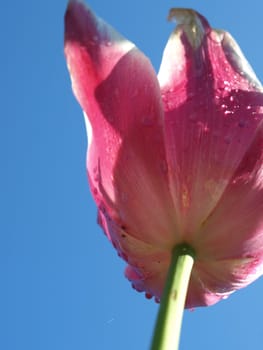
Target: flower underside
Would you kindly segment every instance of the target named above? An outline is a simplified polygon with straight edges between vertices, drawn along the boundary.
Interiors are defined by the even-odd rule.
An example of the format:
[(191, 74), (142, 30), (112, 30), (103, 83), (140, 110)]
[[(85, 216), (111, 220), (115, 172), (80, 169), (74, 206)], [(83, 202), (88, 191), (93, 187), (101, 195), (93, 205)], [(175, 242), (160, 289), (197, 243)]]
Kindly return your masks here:
[(196, 257), (187, 298), (186, 307), (209, 305), (229, 296), (232, 292), (249, 284), (262, 275), (263, 245), (263, 102), (262, 87), (233, 38), (227, 32), (212, 29), (205, 18), (195, 11), (187, 9), (171, 9), (169, 17), (178, 22), (166, 46), (158, 76), (147, 58), (131, 42), (124, 38), (79, 1), (70, 1), (65, 18), (65, 53), (72, 81), (73, 90), (85, 113), (89, 145), (87, 159), (87, 167), (90, 187), (98, 209), (98, 220), (108, 238), (128, 265), (125, 273), (135, 289), (145, 292), (147, 297), (154, 296), (158, 301), (161, 297), (173, 249), (176, 245), (186, 242), (196, 251)]

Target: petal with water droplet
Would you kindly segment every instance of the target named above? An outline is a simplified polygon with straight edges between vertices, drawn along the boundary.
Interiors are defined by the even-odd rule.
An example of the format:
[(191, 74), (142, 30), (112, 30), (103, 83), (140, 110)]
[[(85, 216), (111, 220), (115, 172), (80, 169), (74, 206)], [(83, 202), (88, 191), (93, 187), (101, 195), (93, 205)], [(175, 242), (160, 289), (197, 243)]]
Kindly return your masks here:
[[(262, 120), (263, 97), (260, 86), (256, 87), (250, 83), (255, 80), (254, 74), (251, 79), (241, 75), (237, 79), (236, 74), (241, 72), (240, 62), (246, 62), (239, 50), (233, 53), (237, 46), (229, 35), (221, 31), (217, 41), (214, 40), (218, 32), (212, 30), (204, 17), (191, 10), (171, 10), (172, 15), (179, 19), (179, 24), (172, 34), (164, 52), (163, 60), (158, 77), (160, 81), (165, 110), (165, 138), (168, 161), (170, 168), (170, 184), (175, 206), (181, 221), (181, 229), (190, 236), (194, 236), (201, 224), (213, 209), (221, 196), (252, 141)], [(238, 57), (239, 64), (233, 64), (234, 57)], [(241, 124), (246, 124), (244, 131), (240, 130)], [(249, 109), (252, 104), (255, 114)], [(184, 199), (187, 193), (188, 205)], [(184, 68), (178, 71), (177, 66)], [(225, 90), (226, 84), (230, 90)]]
[[(262, 88), (237, 45), (228, 33), (211, 29), (205, 18), (193, 11), (180, 9), (170, 12), (179, 22), (166, 47), (158, 77), (160, 82), (165, 110), (165, 138), (171, 189), (180, 229), (184, 237), (197, 250), (197, 262), (194, 268), (188, 299), (188, 305), (211, 304), (230, 294), (234, 290), (246, 285), (262, 274), (263, 230), (263, 183), (262, 179), (263, 157), (262, 131), (263, 125), (263, 99)], [(258, 267), (254, 272), (253, 264)], [(231, 261), (235, 263), (235, 270)], [(250, 250), (251, 256), (247, 259)]]
[(124, 38), (102, 20), (94, 15), (91, 10), (78, 1), (70, 1), (65, 18), (65, 52), (70, 73), (74, 92), (85, 113), (89, 132), (88, 172), (91, 185), (97, 189), (95, 200), (99, 206), (102, 201), (112, 218), (126, 224), (134, 236), (141, 237), (146, 241), (148, 240), (153, 244), (163, 243), (165, 236), (172, 244), (175, 240), (173, 232), (174, 221), (172, 205), (166, 173), (161, 165), (166, 163), (162, 124), (163, 118), (162, 102), (158, 80), (150, 61), (129, 41)]

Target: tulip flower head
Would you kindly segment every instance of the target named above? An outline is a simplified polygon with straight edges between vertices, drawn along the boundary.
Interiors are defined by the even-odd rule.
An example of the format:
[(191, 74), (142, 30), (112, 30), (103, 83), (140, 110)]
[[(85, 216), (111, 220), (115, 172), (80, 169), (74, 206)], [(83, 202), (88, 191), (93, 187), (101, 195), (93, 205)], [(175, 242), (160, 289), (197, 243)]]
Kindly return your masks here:
[(120, 256), (127, 262), (126, 275), (136, 290), (145, 292), (147, 297), (161, 298), (174, 246), (185, 244), (193, 249), (195, 256), (186, 302), (186, 308), (211, 305), (229, 296), (232, 292), (248, 285), (263, 274), (263, 88), (235, 41), (227, 32), (213, 29), (202, 15), (190, 9), (172, 9), (168, 18), (176, 20), (177, 25), (166, 44), (158, 76), (155, 72), (149, 60), (134, 44), (123, 37), (96, 15), (80, 1), (70, 1), (65, 16), (65, 53), (74, 93), (84, 112), (88, 135), (87, 169), (91, 191), (98, 208), (98, 221)]

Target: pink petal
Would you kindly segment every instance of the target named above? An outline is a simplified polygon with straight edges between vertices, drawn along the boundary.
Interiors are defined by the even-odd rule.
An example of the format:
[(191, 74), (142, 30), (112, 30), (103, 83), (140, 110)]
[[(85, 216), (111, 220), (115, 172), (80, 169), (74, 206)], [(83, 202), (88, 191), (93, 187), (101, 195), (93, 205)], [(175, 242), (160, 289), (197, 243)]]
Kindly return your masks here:
[[(178, 211), (184, 213), (181, 217), (181, 227), (185, 235), (194, 236), (201, 224), (217, 203), (254, 138), (257, 129), (262, 119), (263, 96), (260, 87), (252, 75), (248, 76), (247, 68), (244, 62), (242, 68), (237, 66), (246, 60), (242, 57), (238, 57), (233, 61), (235, 54), (242, 54), (238, 52), (233, 53), (229, 50), (236, 50), (234, 41), (228, 34), (212, 30), (204, 18), (193, 11), (179, 9), (172, 12), (173, 16), (178, 16), (181, 22), (171, 37), (165, 50), (159, 76), (163, 97), (165, 112), (165, 137), (170, 174), (170, 183), (172, 188), (174, 201)], [(196, 33), (193, 44), (189, 40), (187, 32), (191, 24), (195, 26)]]
[[(226, 32), (211, 30), (205, 18), (191, 10), (177, 9), (171, 11), (171, 16), (176, 18), (179, 22), (166, 47), (159, 75), (165, 111), (165, 136), (169, 173), (169, 178), (174, 204), (180, 219), (179, 226), (186, 240), (196, 249), (198, 261), (194, 269), (188, 300), (188, 306), (211, 304), (226, 296), (234, 290), (244, 286), (262, 274), (263, 246), (263, 146), (262, 135), (263, 99), (262, 88), (234, 40)], [(230, 259), (234, 261), (234, 269)]]
[(86, 121), (90, 130), (89, 135), (88, 172), (93, 195), (99, 207), (100, 211), (105, 212), (134, 237), (154, 245), (174, 245), (176, 238), (172, 229), (175, 225), (167, 178), (167, 168), (162, 129), (163, 113), (159, 84), (155, 73), (148, 59), (130, 42), (125, 39), (99, 18), (95, 17), (93, 13), (81, 3), (76, 1), (70, 1), (65, 18), (66, 31), (65, 36), (65, 52), (72, 79), (73, 88), (76, 96), (86, 114)]

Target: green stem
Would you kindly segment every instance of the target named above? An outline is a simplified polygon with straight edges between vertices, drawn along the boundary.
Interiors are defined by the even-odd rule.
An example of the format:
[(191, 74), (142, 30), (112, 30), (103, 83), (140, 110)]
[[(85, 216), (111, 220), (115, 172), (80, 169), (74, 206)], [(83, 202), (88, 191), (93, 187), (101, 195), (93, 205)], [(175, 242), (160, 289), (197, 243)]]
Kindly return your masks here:
[(187, 291), (193, 265), (194, 261), (194, 252), (192, 248), (186, 244), (182, 244), (175, 247), (173, 251), (171, 262), (167, 277), (166, 284), (163, 294), (155, 328), (155, 331), (152, 342), (151, 350), (177, 350), (179, 345), (181, 326)]

